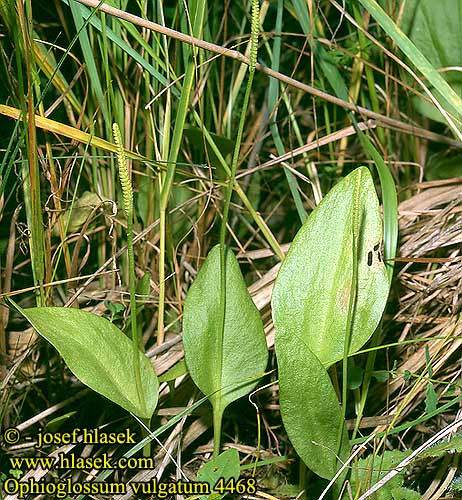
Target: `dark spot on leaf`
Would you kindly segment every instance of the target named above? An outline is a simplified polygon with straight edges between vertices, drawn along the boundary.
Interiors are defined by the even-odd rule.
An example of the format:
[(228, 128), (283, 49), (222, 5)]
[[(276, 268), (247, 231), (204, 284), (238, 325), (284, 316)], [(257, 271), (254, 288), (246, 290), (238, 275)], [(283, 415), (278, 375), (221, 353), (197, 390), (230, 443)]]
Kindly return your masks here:
[(369, 267), (372, 265), (373, 254), (372, 251), (369, 251), (368, 253), (368, 257), (367, 264)]
[(374, 251), (378, 251), (380, 246), (380, 245), (378, 242), (373, 248)]

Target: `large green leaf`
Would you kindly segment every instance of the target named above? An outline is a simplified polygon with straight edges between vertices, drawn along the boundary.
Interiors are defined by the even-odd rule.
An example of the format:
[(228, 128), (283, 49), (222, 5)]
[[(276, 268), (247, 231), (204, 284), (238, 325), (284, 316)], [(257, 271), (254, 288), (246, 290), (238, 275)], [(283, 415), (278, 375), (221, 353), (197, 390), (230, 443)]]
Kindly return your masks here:
[(233, 401), (249, 393), (256, 385), (259, 377), (263, 375), (267, 362), (267, 348), (262, 321), (259, 313), (248, 292), (236, 258), (230, 249), (226, 249), (225, 271), (226, 275), (226, 302), (224, 328), (222, 324), (220, 284), (220, 248), (218, 244), (209, 253), (187, 295), (184, 306), (183, 331), (183, 340), (186, 362), (191, 376), (195, 383), (205, 395), (209, 396), (216, 416), (221, 416), (225, 408)]
[(305, 464), (314, 472), (320, 476), (329, 479), (333, 477), (341, 464), (337, 461), (337, 454), (343, 462), (349, 455), (350, 447), (340, 406), (327, 371), (305, 343), (302, 338), (297, 335), (284, 335), (277, 331), (275, 347), (279, 370), (280, 403), (281, 413), (285, 429), (295, 449)]
[[(459, 38), (462, 28), (462, 6), (460, 0), (439, 0), (437, 10), (433, 0), (406, 0), (402, 18), (401, 27), (415, 45), (436, 69), (447, 68), (459, 68), (462, 64), (462, 50)], [(444, 123), (445, 119), (433, 104), (418, 97), (413, 97), (413, 103), (421, 113), (430, 118)], [(442, 77), (449, 83), (459, 96), (462, 88), (462, 74), (456, 69), (442, 73)], [(437, 93), (437, 97), (444, 103), (444, 95)]]
[(67, 365), (77, 378), (92, 389), (129, 411), (142, 418), (150, 418), (155, 410), (158, 398), (158, 380), (150, 360), (139, 350), (142, 390), (142, 401), (138, 396), (135, 380), (132, 343), (121, 330), (104, 318), (82, 310), (56, 307), (44, 307), (23, 309), (15, 305), (19, 312), (27, 319), (37, 332), (51, 343), (62, 356)]
[[(274, 286), (272, 302), (276, 338), (282, 340), (294, 336), (300, 337), (326, 367), (343, 358), (345, 341), (349, 338), (349, 354), (357, 351), (370, 337), (380, 321), (388, 297), (389, 283), (381, 255), (382, 227), (378, 200), (369, 170), (364, 166), (354, 171), (336, 185), (309, 216), (297, 234), (281, 267)], [(356, 219), (359, 226), (357, 249), (357, 283), (353, 283), (353, 230)], [(357, 293), (350, 326), (348, 325), (350, 293)]]

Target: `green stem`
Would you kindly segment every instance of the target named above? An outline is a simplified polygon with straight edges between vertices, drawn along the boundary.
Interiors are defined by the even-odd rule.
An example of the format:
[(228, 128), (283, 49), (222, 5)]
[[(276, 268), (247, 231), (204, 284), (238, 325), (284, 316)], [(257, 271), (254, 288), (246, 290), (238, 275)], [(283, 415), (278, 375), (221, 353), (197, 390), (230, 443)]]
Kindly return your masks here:
[[(246, 116), (254, 76), (257, 57), (259, 22), (259, 7), (258, 0), (252, 0), (252, 18), (251, 37), (250, 41), (251, 47), (250, 54), (249, 77), (247, 84), (238, 127), (232, 161), (229, 179), (227, 188), (220, 234), (220, 306), (221, 310), (220, 333), (219, 339), (220, 345), (219, 351), (222, 352), (223, 346), (223, 335), (225, 323), (226, 307), (226, 252), (225, 241), (227, 229), (227, 223), (232, 195), (236, 177), (236, 173)], [(214, 457), (218, 455), (220, 449), (221, 429), (221, 420), (222, 412), (219, 413), (219, 426), (217, 426), (218, 417), (214, 407)], [(222, 355), (217, 358), (217, 367), (218, 373), (222, 373)]]
[(304, 492), (300, 495), (296, 497), (300, 500), (306, 500), (307, 496), (306, 487), (307, 472), (307, 468), (304, 462), (300, 459), (299, 462), (299, 490)]
[[(266, 239), (271, 248), (280, 261), (284, 260), (285, 257), (276, 239), (262, 217), (253, 207), (246, 194), (237, 181), (234, 182), (234, 190), (239, 197)], [(203, 132), (207, 143), (218, 159), (220, 165), (228, 176), (231, 176), (231, 171), (226, 162), (220, 150), (214, 141), (207, 129), (203, 124), (199, 114), (193, 110), (194, 119)]]
[[(363, 148), (370, 156), (374, 160), (379, 176), (382, 189), (383, 213), (384, 253), (384, 260), (387, 264), (387, 272), (390, 283), (392, 282), (394, 258), (396, 254), (398, 230), (398, 218), (397, 195), (393, 177), (389, 169), (381, 156), (369, 139), (357, 126), (357, 122), (353, 115), (350, 115), (352, 120), (353, 125), (356, 129)], [(377, 352), (373, 351), (367, 357), (366, 369), (363, 383), (360, 403), (352, 438), (355, 439), (364, 410), (372, 377), (372, 373), (374, 366)], [(371, 339), (370, 345), (373, 347), (378, 346), (382, 332), (382, 319)]]
[(159, 221), (159, 246), (160, 250), (159, 257), (159, 294), (158, 317), (158, 321), (157, 344), (159, 345), (163, 344), (165, 335), (164, 328), (165, 295), (165, 260), (166, 238), (166, 207), (161, 203)]
[(213, 459), (219, 455), (220, 449), (221, 432), (223, 411), (219, 408), (213, 407), (213, 431), (214, 435), (213, 454)]
[(358, 286), (358, 247), (360, 227), (360, 201), (361, 171), (359, 171), (357, 177), (355, 185), (352, 212), (352, 279), (350, 292), (346, 331), (344, 346), (342, 373), (342, 419), (343, 425), (338, 437), (338, 443), (337, 450), (339, 456), (340, 454), (343, 433), (345, 432), (345, 425), (347, 398), (348, 374), (348, 359), (352, 335), (353, 324), (357, 298)]
[[(23, 163), (24, 196), (27, 222), (30, 233), (29, 242), (34, 283), (37, 287), (36, 298), (37, 306), (45, 306), (45, 295), (43, 287), (45, 275), (44, 233), (43, 226), (40, 190), (40, 176), (37, 152), (36, 129), (34, 116), (35, 112), (34, 99), (34, 87), (38, 88), (34, 80), (38, 79), (34, 61), (34, 53), (32, 49), (33, 34), (32, 29), (32, 9), (31, 0), (24, 3), (18, 2), (18, 12), (20, 35), (22, 37), (27, 79), (27, 96), (26, 103), (21, 96), (21, 104), (23, 115), (27, 117), (27, 129), (26, 138), (28, 163), (29, 168)], [(18, 68), (23, 63), (17, 55)]]
[(117, 147), (117, 159), (119, 167), (119, 174), (122, 188), (123, 198), (123, 206), (127, 221), (127, 245), (129, 272), (130, 310), (131, 331), (133, 350), (133, 363), (134, 367), (136, 388), (140, 404), (144, 407), (144, 400), (142, 391), (140, 361), (139, 357), (141, 346), (140, 338), (137, 327), (135, 269), (133, 238), (133, 193), (124, 150), (118, 125), (114, 122), (113, 127), (113, 132), (115, 143)]

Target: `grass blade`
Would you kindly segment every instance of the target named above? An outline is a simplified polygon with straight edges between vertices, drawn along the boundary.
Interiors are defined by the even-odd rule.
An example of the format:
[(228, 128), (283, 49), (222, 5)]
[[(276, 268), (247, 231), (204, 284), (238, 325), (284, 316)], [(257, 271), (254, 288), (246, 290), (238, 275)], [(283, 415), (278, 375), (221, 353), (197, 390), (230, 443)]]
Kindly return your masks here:
[[(398, 27), (395, 23), (378, 4), (375, 0), (359, 0), (361, 3), (370, 13), (408, 58), (438, 92), (449, 106), (449, 110), (458, 120), (462, 120), (462, 100), (453, 89), (428, 60), (425, 56), (403, 32)], [(461, 140), (462, 136), (460, 129), (446, 114), (446, 119), (457, 137)], [(437, 106), (438, 102), (431, 94), (430, 97)]]

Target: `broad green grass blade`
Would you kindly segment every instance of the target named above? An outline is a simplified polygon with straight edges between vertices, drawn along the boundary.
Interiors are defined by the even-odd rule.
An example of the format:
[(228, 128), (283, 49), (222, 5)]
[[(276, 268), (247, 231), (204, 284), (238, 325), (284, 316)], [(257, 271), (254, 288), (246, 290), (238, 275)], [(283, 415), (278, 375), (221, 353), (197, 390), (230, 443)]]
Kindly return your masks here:
[[(402, 30), (435, 68), (452, 68), (440, 73), (460, 97), (462, 88), (462, 73), (456, 69), (462, 65), (462, 52), (459, 38), (462, 31), (462, 3), (458, 0), (439, 0), (437, 9), (433, 0), (406, 0), (403, 12), (401, 26)], [(434, 120), (445, 123), (445, 119), (433, 104), (417, 96), (412, 96), (412, 101), (417, 110), (426, 116)]]
[[(125, 41), (111, 29), (106, 25), (105, 30), (106, 36), (132, 58), (135, 62), (139, 64), (164, 86), (168, 85), (167, 79), (160, 73), (144, 58)], [(80, 10), (82, 17), (86, 20), (90, 17), (90, 24), (96, 29), (101, 32), (102, 28), (101, 22), (93, 13), (90, 9), (81, 4), (77, 4)], [(155, 56), (155, 55), (151, 48), (139, 35), (135, 27), (128, 23), (120, 21), (131, 35), (135, 36), (138, 42), (143, 42), (143, 47), (148, 51), (151, 56)], [(62, 0), (65, 4), (69, 5), (74, 0)], [(171, 89), (179, 95), (179, 94), (176, 88)]]
[(353, 123), (356, 129), (361, 143), (366, 153), (373, 159), (379, 175), (382, 192), (383, 214), (383, 226), (384, 234), (383, 238), (384, 244), (384, 258), (390, 283), (392, 278), (396, 253), (398, 237), (398, 198), (395, 183), (391, 172), (382, 157), (365, 133), (358, 128), (356, 121), (353, 116)]
[(80, 32), (79, 39), (92, 87), (102, 111), (106, 123), (110, 123), (110, 119), (105, 100), (104, 101), (103, 91), (97, 68), (97, 66), (90, 41), (88, 35), (87, 29), (84, 25), (85, 21), (81, 13), (81, 5), (74, 0), (70, 0), (69, 4), (76, 28), (76, 30)]
[[(462, 117), (462, 100), (453, 89), (429, 61), (426, 57), (385, 12), (375, 0), (359, 0), (362, 4), (376, 20), (379, 24), (423, 75), (434, 88), (438, 91), (439, 95), (444, 97), (445, 102), (449, 105), (449, 110), (459, 121)], [(454, 130), (453, 124), (449, 123), (460, 139), (461, 134), (458, 129)]]

